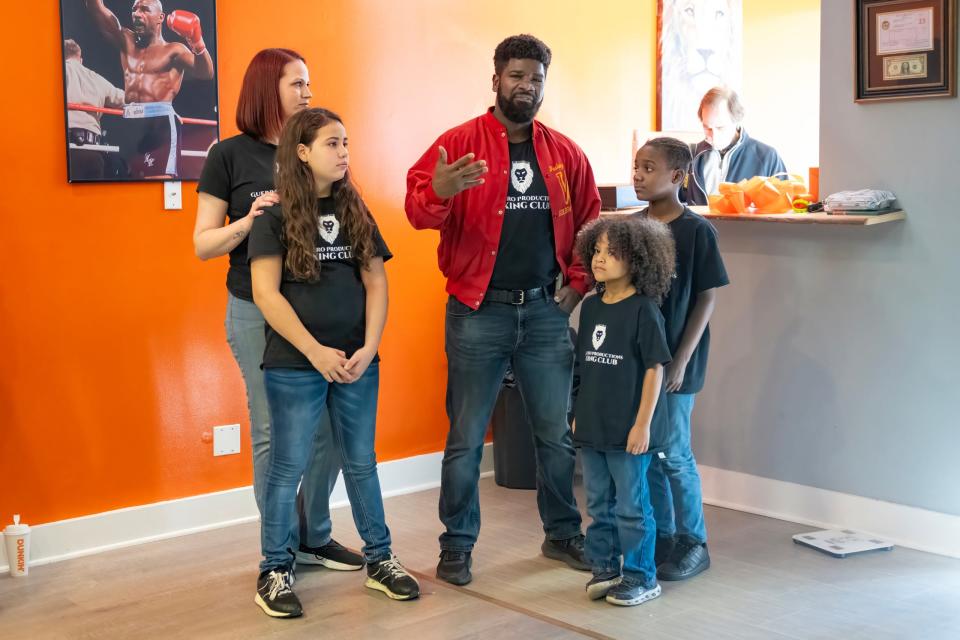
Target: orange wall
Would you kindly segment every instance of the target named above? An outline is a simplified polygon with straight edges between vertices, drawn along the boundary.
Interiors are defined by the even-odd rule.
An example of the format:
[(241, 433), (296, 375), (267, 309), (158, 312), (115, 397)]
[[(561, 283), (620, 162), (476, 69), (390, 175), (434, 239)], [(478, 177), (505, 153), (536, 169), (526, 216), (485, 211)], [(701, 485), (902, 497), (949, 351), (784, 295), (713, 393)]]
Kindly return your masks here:
[[(9, 124), (2, 165), (9, 186), (2, 205), (3, 249), (0, 253), (0, 346), (5, 357), (0, 386), (0, 519), (16, 511), (33, 524), (250, 484), (249, 442), (245, 432), (242, 455), (215, 458), (200, 436), (212, 426), (247, 421), (242, 381), (223, 338), (225, 260), (203, 263), (194, 258), (190, 239), (196, 198), (187, 184), (183, 211), (163, 211), (160, 185), (70, 185), (66, 183), (57, 3), (25, 4), (20, 10), (32, 30), (0, 40), (0, 59), (17, 60), (30, 51), (30, 65), (8, 65), (8, 86), (21, 89), (0, 105), (0, 120)], [(506, 35), (527, 31), (544, 39), (555, 53), (541, 117), (582, 144), (601, 182), (628, 180), (632, 129), (652, 127), (656, 0), (610, 2), (597, 5), (571, 0), (520, 3), (490, 0), (480, 5), (456, 5), (441, 0), (324, 2), (273, 1), (266, 13), (258, 0), (222, 0), (218, 3), (220, 94), (224, 137), (233, 134), (234, 105), (244, 68), (256, 50), (270, 45), (298, 48), (308, 60), (317, 103), (333, 108), (346, 118), (355, 174), (397, 258), (389, 263), (392, 308), (383, 344), (378, 451), (381, 461), (441, 450), (446, 433), (442, 323), (443, 283), (436, 267), (436, 233), (412, 231), (402, 211), (405, 170), (443, 130), (479, 113), (491, 103), (492, 47)], [(751, 7), (763, 3), (745, 0), (745, 32), (749, 32)], [(13, 150), (30, 148), (29, 157)]]

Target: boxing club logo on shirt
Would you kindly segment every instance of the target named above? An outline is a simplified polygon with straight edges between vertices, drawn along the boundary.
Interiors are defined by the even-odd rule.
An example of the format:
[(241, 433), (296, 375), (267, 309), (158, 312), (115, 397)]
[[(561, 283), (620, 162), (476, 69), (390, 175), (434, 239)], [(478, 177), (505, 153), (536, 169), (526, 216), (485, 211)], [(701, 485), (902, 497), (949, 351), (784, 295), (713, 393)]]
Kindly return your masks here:
[(527, 194), (536, 181), (536, 170), (531, 162), (526, 160), (516, 160), (511, 163), (510, 183), (511, 189), (508, 194), (506, 205), (506, 209), (511, 212), (517, 211), (521, 212), (542, 213), (550, 212), (550, 198), (545, 189), (536, 189)]
[[(318, 217), (318, 232), (321, 239), (328, 245), (332, 245), (339, 240), (341, 227), (338, 219), (332, 214), (326, 214)], [(344, 244), (345, 245), (325, 246), (316, 246), (317, 260), (321, 262), (330, 261), (348, 261), (353, 259), (352, 245)]]
[(606, 336), (606, 325), (602, 324), (597, 324), (592, 334), (592, 342), (594, 349), (599, 349), (603, 342)]
[(624, 356), (620, 354), (606, 353), (598, 351), (608, 335), (606, 324), (597, 324), (591, 334), (591, 339), (594, 350), (588, 350), (584, 355), (584, 363), (591, 363), (616, 366), (623, 360)]
[(319, 217), (318, 224), (319, 234), (324, 241), (329, 244), (333, 244), (339, 236), (340, 228), (340, 223), (334, 215), (328, 214)]
[(515, 190), (521, 194), (525, 193), (533, 182), (533, 169), (529, 161), (512, 161), (511, 180), (512, 184)]

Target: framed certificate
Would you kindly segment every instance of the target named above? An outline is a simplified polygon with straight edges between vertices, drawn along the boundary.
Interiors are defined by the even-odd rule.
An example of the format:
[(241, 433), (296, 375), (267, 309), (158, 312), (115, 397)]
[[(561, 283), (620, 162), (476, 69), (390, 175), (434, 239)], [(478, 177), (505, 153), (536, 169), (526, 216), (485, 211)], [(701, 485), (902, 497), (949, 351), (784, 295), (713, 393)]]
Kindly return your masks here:
[(854, 101), (862, 102), (908, 98), (956, 97), (956, 62), (955, 45), (957, 33), (957, 0), (855, 0), (856, 39), (855, 44), (856, 84)]

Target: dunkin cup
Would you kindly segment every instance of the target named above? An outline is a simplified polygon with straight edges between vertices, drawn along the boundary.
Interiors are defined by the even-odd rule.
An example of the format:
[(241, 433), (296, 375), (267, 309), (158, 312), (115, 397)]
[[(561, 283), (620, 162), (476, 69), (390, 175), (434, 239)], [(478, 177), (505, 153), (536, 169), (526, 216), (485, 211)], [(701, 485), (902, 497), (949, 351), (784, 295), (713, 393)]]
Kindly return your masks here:
[(13, 516), (13, 524), (7, 526), (3, 531), (7, 558), (9, 563), (10, 572), (13, 577), (22, 577), (28, 575), (30, 536), (30, 526), (19, 523), (20, 517), (19, 514)]

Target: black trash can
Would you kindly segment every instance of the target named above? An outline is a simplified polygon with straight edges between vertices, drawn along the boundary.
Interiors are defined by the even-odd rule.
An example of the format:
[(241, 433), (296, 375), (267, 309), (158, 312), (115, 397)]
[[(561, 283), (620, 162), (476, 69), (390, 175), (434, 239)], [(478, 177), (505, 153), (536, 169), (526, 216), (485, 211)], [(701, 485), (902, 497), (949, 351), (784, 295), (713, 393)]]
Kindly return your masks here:
[(495, 482), (501, 486), (514, 489), (536, 489), (536, 460), (532, 430), (525, 410), (520, 392), (513, 380), (512, 374), (508, 373), (495, 405), (491, 421), (493, 440), (494, 472)]
[[(512, 370), (508, 368), (491, 419), (491, 427), (493, 438), (494, 474), (496, 484), (507, 488), (520, 489), (536, 489), (536, 456), (532, 429), (524, 407), (521, 394), (517, 386)], [(572, 422), (574, 406), (579, 386), (578, 363), (574, 362), (571, 393), (568, 406), (568, 424)], [(576, 344), (576, 331), (571, 327), (569, 331), (572, 343)], [(582, 475), (578, 468), (575, 473)], [(579, 466), (579, 455), (576, 464)]]

